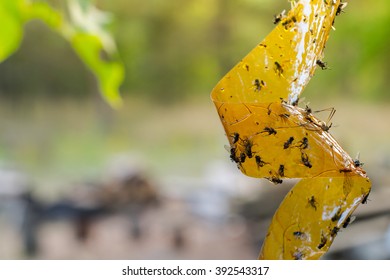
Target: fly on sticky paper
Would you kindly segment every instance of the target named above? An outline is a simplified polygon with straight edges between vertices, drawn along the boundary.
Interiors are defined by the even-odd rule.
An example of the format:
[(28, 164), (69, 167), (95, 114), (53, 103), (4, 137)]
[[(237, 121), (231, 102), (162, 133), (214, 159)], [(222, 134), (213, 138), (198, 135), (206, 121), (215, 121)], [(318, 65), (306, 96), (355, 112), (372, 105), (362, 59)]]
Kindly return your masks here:
[(302, 108), (298, 106), (301, 93), (314, 74), (316, 68), (327, 69), (327, 64), (322, 60), (324, 48), (334, 24), (335, 17), (341, 14), (346, 5), (339, 0), (328, 1), (318, 0), (291, 1), (292, 6), (290, 11), (275, 17), (276, 28), (220, 80), (211, 93), (211, 97), (214, 103), (230, 144), (230, 157), (244, 174), (253, 177), (267, 179), (275, 184), (281, 184), (284, 178), (303, 178), (289, 192), (274, 215), (259, 256), (260, 259), (318, 259), (328, 251), (340, 228), (351, 219), (351, 215), (358, 206), (364, 202), (371, 189), (371, 184), (364, 170), (342, 148), (329, 132), (333, 124), (329, 122), (336, 110), (332, 109), (327, 122), (322, 121), (313, 115), (311, 107)]

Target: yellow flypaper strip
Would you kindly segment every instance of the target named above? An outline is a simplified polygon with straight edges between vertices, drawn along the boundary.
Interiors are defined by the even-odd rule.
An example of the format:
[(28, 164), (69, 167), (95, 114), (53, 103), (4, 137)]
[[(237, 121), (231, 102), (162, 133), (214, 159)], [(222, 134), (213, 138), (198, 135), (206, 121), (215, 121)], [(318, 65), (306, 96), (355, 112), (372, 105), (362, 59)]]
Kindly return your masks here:
[(276, 184), (281, 183), (283, 178), (303, 178), (287, 195), (274, 216), (259, 256), (262, 259), (318, 259), (328, 250), (340, 228), (348, 222), (350, 216), (359, 204), (365, 201), (370, 191), (371, 184), (360, 164), (354, 161), (341, 147), (329, 132), (330, 125), (317, 119), (312, 113), (310, 108), (303, 109), (298, 106), (299, 96), (313, 75), (317, 66), (324, 67), (322, 60), (324, 48), (336, 16), (345, 5), (338, 0), (302, 0), (297, 2), (293, 1), (291, 10), (282, 17), (274, 30), (230, 71), (226, 74), (213, 90), (211, 96), (217, 110), (230, 144), (230, 157), (245, 175), (260, 178), (266, 178)]

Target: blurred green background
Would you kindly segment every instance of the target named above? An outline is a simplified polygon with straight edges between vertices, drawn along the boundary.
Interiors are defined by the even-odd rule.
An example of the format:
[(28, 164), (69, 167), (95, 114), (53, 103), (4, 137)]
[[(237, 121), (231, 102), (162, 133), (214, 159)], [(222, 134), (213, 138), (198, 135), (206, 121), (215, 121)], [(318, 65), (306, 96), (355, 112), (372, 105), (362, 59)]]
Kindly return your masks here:
[[(21, 48), (0, 65), (0, 159), (2, 164), (23, 170), (32, 180), (34, 193), (45, 199), (54, 200), (67, 192), (74, 182), (103, 180), (109, 165), (116, 157), (125, 157), (146, 169), (155, 180), (168, 189), (173, 187), (170, 180), (175, 177), (199, 178), (205, 174), (213, 161), (223, 161), (233, 166), (232, 171), (243, 177), (230, 161), (224, 146), (227, 141), (209, 95), (217, 81), (273, 29), (273, 16), (291, 5), (285, 0), (152, 0), (140, 1), (126, 0), (96, 1), (96, 7), (113, 14), (114, 20), (111, 29), (126, 70), (126, 76), (121, 91), (124, 101), (124, 107), (115, 111), (105, 103), (99, 94), (95, 79), (73, 52), (68, 43), (39, 21), (33, 21), (27, 24)], [(390, 51), (390, 2), (386, 0), (370, 1), (352, 0), (337, 21), (326, 46), (324, 58), (330, 69), (322, 71), (318, 70), (303, 93), (304, 102), (316, 110), (334, 106), (337, 111), (331, 132), (353, 157), (358, 153), (375, 185), (383, 186), (389, 183), (390, 128), (388, 122), (390, 118)], [(62, 1), (51, 1), (61, 8)]]
[[(64, 177), (92, 174), (100, 168), (99, 164), (113, 153), (136, 151), (144, 155), (149, 164), (173, 170), (184, 166), (179, 161), (193, 162), (188, 172), (212, 156), (216, 156), (215, 145), (223, 146), (218, 134), (222, 133), (208, 95), (217, 81), (273, 28), (273, 15), (289, 7), (288, 1), (260, 0), (231, 1), (227, 0), (156, 0), (140, 1), (117, 0), (113, 1), (96, 1), (100, 9), (111, 12), (115, 17), (112, 31), (126, 69), (126, 78), (121, 90), (126, 105), (122, 110), (113, 111), (100, 100), (95, 80), (73, 52), (67, 42), (38, 21), (28, 23), (22, 45), (18, 52), (0, 65), (1, 133), (0, 157), (3, 161), (16, 163), (39, 177)], [(336, 19), (336, 31), (332, 32), (326, 48), (324, 59), (331, 69), (325, 71), (318, 71), (303, 94), (305, 101), (320, 109), (324, 102), (337, 108), (336, 118), (342, 129), (346, 126), (342, 114), (348, 112), (357, 123), (368, 117), (363, 108), (351, 113), (348, 108), (336, 106), (335, 99), (350, 103), (365, 104), (369, 106), (388, 103), (390, 55), (388, 49), (390, 34), (390, 3), (384, 0), (371, 3), (360, 0), (355, 0), (345, 9), (346, 13)], [(180, 119), (181, 114), (188, 115), (188, 120)], [(365, 131), (356, 131), (362, 139)], [(181, 142), (186, 143), (187, 147), (182, 147)]]

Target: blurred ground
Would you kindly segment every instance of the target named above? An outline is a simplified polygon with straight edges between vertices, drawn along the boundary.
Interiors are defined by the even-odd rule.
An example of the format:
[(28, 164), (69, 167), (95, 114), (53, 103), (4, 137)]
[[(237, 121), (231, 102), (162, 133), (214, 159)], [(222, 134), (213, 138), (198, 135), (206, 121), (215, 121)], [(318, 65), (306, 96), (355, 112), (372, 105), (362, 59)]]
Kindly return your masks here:
[[(75, 259), (252, 259), (256, 258), (273, 213), (293, 182), (287, 181), (281, 186), (274, 186), (266, 181), (244, 177), (229, 159), (228, 153), (223, 147), (227, 142), (217, 115), (209, 98), (206, 94), (204, 100), (196, 99), (172, 105), (155, 105), (139, 100), (127, 100), (124, 110), (114, 112), (99, 103), (90, 102), (82, 104), (69, 101), (54, 103), (42, 101), (14, 108), (6, 106), (1, 110), (0, 126), (3, 133), (0, 139), (4, 152), (2, 170), (0, 174), (0, 226), (2, 234), (0, 240), (0, 258)], [(373, 190), (368, 203), (358, 208), (356, 221), (340, 233), (326, 258), (345, 258), (380, 259), (390, 257), (388, 188), (390, 183), (389, 170), (389, 132), (383, 120), (390, 119), (389, 105), (366, 104), (361, 105), (345, 100), (324, 100), (320, 102), (315, 100), (310, 103), (311, 108), (325, 108), (331, 103), (337, 110), (331, 131), (352, 156), (360, 152), (360, 159), (373, 182)]]

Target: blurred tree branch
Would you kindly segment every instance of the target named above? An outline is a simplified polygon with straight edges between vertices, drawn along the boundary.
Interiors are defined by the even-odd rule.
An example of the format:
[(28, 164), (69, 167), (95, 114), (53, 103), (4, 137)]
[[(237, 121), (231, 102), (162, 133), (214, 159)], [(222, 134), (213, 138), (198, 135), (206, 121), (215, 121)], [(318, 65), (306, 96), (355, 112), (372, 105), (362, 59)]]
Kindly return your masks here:
[(116, 108), (120, 106), (122, 102), (119, 92), (119, 88), (124, 78), (124, 67), (119, 58), (114, 41), (106, 28), (111, 19), (110, 15), (97, 9), (89, 0), (68, 0), (68, 14), (55, 9), (46, 2), (39, 1), (17, 0), (0, 0), (0, 36), (0, 62), (2, 62), (19, 49), (23, 36), (23, 29), (25, 24), (31, 20), (36, 19), (41, 20), (54, 31), (58, 33), (70, 43), (76, 53), (97, 78), (100, 90), (105, 100), (112, 106)]

